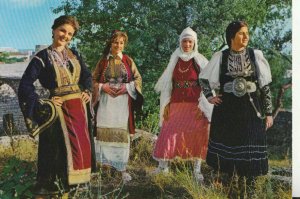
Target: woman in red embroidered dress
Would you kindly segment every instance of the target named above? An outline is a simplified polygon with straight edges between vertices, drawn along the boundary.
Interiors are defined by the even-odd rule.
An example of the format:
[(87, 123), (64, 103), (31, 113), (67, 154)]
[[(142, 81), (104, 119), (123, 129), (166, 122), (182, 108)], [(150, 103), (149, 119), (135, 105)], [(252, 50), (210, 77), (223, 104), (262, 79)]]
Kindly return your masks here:
[(155, 87), (156, 91), (161, 93), (160, 98), (160, 120), (161, 130), (153, 154), (154, 159), (159, 160), (159, 166), (153, 173), (168, 172), (168, 162), (178, 158), (185, 160), (194, 160), (194, 174), (197, 181), (203, 181), (203, 176), (201, 173), (201, 160), (206, 158), (208, 139), (208, 126), (211, 115), (212, 107), (207, 101), (201, 92), (201, 88), (199, 84), (198, 77), (200, 72), (206, 65), (208, 61), (203, 55), (198, 52), (197, 35), (190, 27), (184, 29), (180, 36), (180, 46), (172, 55), (169, 63), (166, 69), (158, 81)]
[(114, 31), (105, 48), (102, 57), (98, 63), (93, 74), (93, 82), (94, 88), (93, 103), (97, 110), (96, 123), (97, 131), (96, 135), (97, 135), (95, 147), (96, 153), (96, 160), (102, 164), (111, 166), (122, 173), (123, 182), (125, 183), (131, 180), (131, 176), (126, 171), (126, 167), (129, 159), (130, 139), (129, 135), (133, 135), (135, 130), (134, 123), (134, 117), (133, 110), (136, 108), (133, 102), (140, 101), (142, 98), (141, 93), (142, 79), (133, 60), (127, 55), (122, 53), (128, 40), (127, 33), (119, 31)]
[[(33, 191), (36, 195), (36, 198), (49, 198), (56, 197), (63, 192), (68, 192), (70, 188), (90, 181), (91, 172), (96, 168), (93, 159), (93, 137), (89, 128), (91, 124), (89, 117), (90, 113), (87, 104), (90, 100), (92, 79), (91, 74), (81, 58), (77, 51), (68, 48), (68, 45), (80, 26), (77, 21), (73, 16), (59, 16), (54, 22), (52, 28), (53, 40), (52, 45), (45, 49), (38, 52), (32, 59), (22, 77), (19, 87), (18, 94), (20, 106), (23, 113), (28, 130), (32, 133), (39, 132), (38, 161), (37, 183)], [(42, 133), (40, 129), (44, 126), (41, 120), (45, 111), (39, 111), (40, 104), (46, 99), (41, 99), (35, 91), (34, 82), (38, 80), (44, 88), (50, 90), (50, 96), (49, 103), (53, 105), (53, 112), (57, 113), (57, 119), (53, 118), (53, 123), (46, 126)], [(49, 112), (48, 108), (45, 112)]]

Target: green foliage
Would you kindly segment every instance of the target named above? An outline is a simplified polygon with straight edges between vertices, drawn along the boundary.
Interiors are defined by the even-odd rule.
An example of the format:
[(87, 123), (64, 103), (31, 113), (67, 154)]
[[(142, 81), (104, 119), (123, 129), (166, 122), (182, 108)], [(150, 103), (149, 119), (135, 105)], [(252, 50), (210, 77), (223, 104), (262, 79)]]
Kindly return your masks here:
[(202, 199), (211, 198), (216, 198), (223, 199), (227, 198), (223, 188), (221, 187), (213, 186), (213, 183), (212, 185), (207, 187), (205, 186), (199, 186), (199, 184), (195, 179), (191, 168), (190, 168), (184, 163), (180, 163), (184, 166), (181, 168), (176, 168), (176, 173), (175, 173), (171, 176), (176, 183), (181, 187), (182, 187), (189, 193), (192, 198)]
[(265, 198), (269, 199), (273, 198), (280, 199), (286, 199), (291, 198), (291, 187), (288, 188), (284, 186), (284, 184), (277, 181), (271, 180), (273, 179), (269, 176), (262, 176), (264, 177), (259, 177), (257, 180), (255, 188), (256, 195), (259, 196), (256, 198)]
[(67, 0), (59, 7), (54, 10), (55, 13), (64, 12), (76, 16), (80, 22), (81, 28), (77, 36), (78, 41), (78, 47), (86, 58), (86, 60), (93, 68), (99, 58), (104, 47), (106, 41), (114, 29), (125, 30), (129, 36), (129, 44), (127, 50), (128, 54), (133, 57), (141, 69), (157, 68), (164, 67), (164, 63), (169, 59), (170, 55), (178, 45), (178, 36), (185, 27), (190, 26), (198, 33), (200, 50), (205, 55), (208, 57), (215, 51), (225, 44), (223, 36), (224, 31), (228, 23), (235, 19), (246, 19), (254, 31), (256, 27), (260, 27), (267, 21), (275, 21), (274, 19), (285, 17), (285, 14), (278, 15), (279, 11), (272, 14), (268, 14), (271, 9), (275, 6), (281, 8), (285, 5), (290, 5), (291, 1), (286, 1), (285, 3), (273, 1), (243, 0), (227, 0), (217, 1), (213, 0), (203, 1), (179, 0), (159, 1), (161, 0), (147, 1), (141, 0), (103, 1)]
[(153, 148), (153, 142), (152, 138), (148, 137), (142, 137), (134, 141), (131, 143), (130, 161), (130, 165), (133, 166), (140, 168), (142, 168), (153, 165), (156, 165), (156, 161), (152, 158)]
[(0, 188), (1, 192), (0, 194), (0, 198), (6, 199), (15, 198), (31, 198), (33, 195), (30, 190), (31, 186), (34, 184), (36, 167), (35, 166), (32, 162), (27, 162), (13, 157), (9, 159), (8, 159), (1, 172), (0, 179)]
[[(275, 56), (269, 59), (269, 63), (271, 68), (273, 78), (272, 79), (271, 90), (273, 90), (273, 104), (275, 104), (275, 102), (278, 92), (281, 88), (281, 86), (288, 83), (292, 81), (291, 78), (286, 78), (285, 75), (287, 69), (290, 69), (291, 71), (292, 65), (289, 61), (286, 60), (281, 58), (283, 57)], [(283, 100), (283, 107), (291, 109), (292, 105), (292, 101), (291, 99), (292, 95), (291, 94), (291, 90), (288, 90), (285, 94)]]
[(9, 64), (12, 63), (18, 62), (22, 62), (26, 59), (24, 58), (18, 58), (14, 57), (10, 58), (9, 59), (10, 53), (6, 52), (2, 52), (4, 53), (0, 53), (0, 62), (4, 62)]
[[(264, 53), (271, 65), (273, 74), (273, 81), (272, 90), (275, 94), (282, 83), (285, 81), (282, 74), (292, 66), (286, 58), (290, 58), (291, 52), (289, 51), (291, 43), (291, 26), (284, 26), (291, 16), (291, 0), (280, 1), (278, 0), (209, 0), (205, 1), (183, 0), (170, 0), (166, 1), (156, 0), (151, 1), (141, 0), (105, 0), (101, 1), (93, 0), (65, 0), (60, 7), (54, 9), (54, 13), (63, 13), (76, 16), (80, 23), (81, 28), (76, 37), (76, 45), (92, 70), (99, 59), (107, 41), (112, 31), (116, 29), (126, 31), (129, 37), (129, 43), (125, 50), (135, 61), (143, 77), (145, 101), (143, 119), (138, 124), (139, 127), (144, 127), (153, 133), (158, 130), (158, 126), (153, 124), (158, 120), (153, 118), (158, 114), (158, 95), (154, 93), (154, 85), (166, 67), (171, 54), (178, 46), (178, 39), (182, 30), (188, 26), (192, 27), (198, 33), (198, 44), (200, 52), (210, 59), (213, 53), (223, 48), (226, 44), (224, 37), (225, 28), (232, 20), (241, 19), (245, 20), (249, 23), (252, 40), (250, 46), (263, 50)], [(291, 94), (287, 94), (284, 105), (288, 107), (291, 105)]]
[[(133, 141), (131, 149), (131, 157), (129, 163), (128, 172), (133, 176), (133, 180), (124, 186), (121, 182), (121, 173), (110, 169), (102, 169), (97, 173), (92, 174), (91, 183), (90, 185), (79, 186), (70, 191), (69, 196), (73, 198), (136, 198), (204, 198), (228, 198), (230, 179), (227, 174), (214, 175), (210, 167), (204, 162), (202, 164), (202, 172), (205, 178), (204, 184), (200, 185), (195, 182), (192, 172), (192, 162), (187, 162), (177, 161), (171, 165), (169, 174), (165, 175), (150, 176), (148, 173), (158, 163), (153, 160), (151, 155), (153, 150), (153, 143), (148, 137), (143, 137), (137, 142)], [(35, 163), (18, 159), (12, 156), (8, 158), (0, 158), (0, 198), (6, 199), (15, 198), (32, 198), (32, 194), (29, 189), (35, 180), (36, 167)], [(282, 183), (281, 181), (275, 179), (272, 171), (271, 175), (259, 177), (255, 188), (256, 198), (291, 198), (291, 185)], [(278, 173), (274, 175), (290, 176), (292, 175), (282, 174), (281, 168), (291, 168), (291, 159), (283, 160), (270, 160), (270, 168), (278, 167)], [(22, 156), (21, 159), (27, 159), (27, 156)], [(217, 182), (215, 178), (221, 179)]]
[[(165, 175), (161, 174), (152, 177), (153, 183), (165, 192), (174, 189), (181, 190), (181, 194), (185, 195), (186, 193), (189, 195), (184, 197), (187, 198), (203, 199), (212, 198), (240, 198), (241, 190), (245, 189), (245, 194), (253, 193), (251, 198), (264, 198), (268, 199), (275, 198), (287, 198), (285, 199), (291, 198), (291, 185), (288, 185), (280, 181), (274, 179), (274, 177), (270, 175), (266, 176), (259, 176), (255, 182), (255, 186), (247, 189), (245, 179), (238, 179), (242, 177), (237, 176), (233, 177), (228, 176), (228, 174), (222, 173), (216, 174), (209, 171), (204, 170), (203, 174), (205, 178), (204, 184), (199, 185), (195, 180), (193, 174), (191, 167), (187, 163), (181, 162), (179, 167), (176, 167), (174, 172), (171, 172)], [(202, 167), (207, 167), (207, 165), (203, 163)]]
[(9, 53), (5, 52), (4, 52), (0, 54), (0, 62), (5, 62), (6, 63), (8, 61), (9, 57)]

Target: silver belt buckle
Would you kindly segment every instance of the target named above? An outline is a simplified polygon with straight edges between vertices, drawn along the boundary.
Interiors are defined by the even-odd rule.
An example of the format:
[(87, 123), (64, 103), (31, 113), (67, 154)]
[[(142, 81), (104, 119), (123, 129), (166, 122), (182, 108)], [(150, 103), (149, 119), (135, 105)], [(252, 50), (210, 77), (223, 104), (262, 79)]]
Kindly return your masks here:
[(238, 97), (240, 97), (246, 94), (247, 90), (247, 82), (244, 78), (240, 77), (238, 77), (234, 79), (232, 87), (233, 88), (232, 90), (234, 95)]

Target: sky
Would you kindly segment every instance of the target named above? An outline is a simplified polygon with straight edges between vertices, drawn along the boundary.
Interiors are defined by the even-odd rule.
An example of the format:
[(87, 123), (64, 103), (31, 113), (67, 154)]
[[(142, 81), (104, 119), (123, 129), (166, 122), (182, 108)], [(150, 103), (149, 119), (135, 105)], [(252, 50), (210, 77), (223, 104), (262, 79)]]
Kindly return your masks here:
[(60, 5), (61, 0), (0, 0), (0, 47), (10, 47), (18, 49), (35, 49), (35, 45), (39, 44), (43, 44), (50, 45), (52, 42), (52, 38), (51, 27), (55, 18), (57, 18), (59, 15), (53, 13), (52, 10)]

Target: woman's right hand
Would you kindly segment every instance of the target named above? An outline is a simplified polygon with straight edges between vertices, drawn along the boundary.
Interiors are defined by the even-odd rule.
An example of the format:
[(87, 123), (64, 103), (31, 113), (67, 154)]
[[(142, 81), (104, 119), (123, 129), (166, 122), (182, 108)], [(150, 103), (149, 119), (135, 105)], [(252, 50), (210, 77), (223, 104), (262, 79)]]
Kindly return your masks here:
[(222, 101), (220, 97), (222, 97), (222, 95), (218, 95), (213, 97), (209, 99), (208, 98), (208, 102), (215, 105), (216, 106), (217, 106), (222, 103)]
[(109, 83), (106, 83), (102, 85), (102, 90), (106, 93), (110, 95), (112, 97), (116, 97), (117, 95), (115, 91), (110, 87)]
[(55, 105), (61, 107), (63, 103), (63, 101), (61, 97), (57, 96), (53, 96), (51, 99)]

